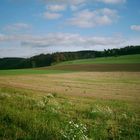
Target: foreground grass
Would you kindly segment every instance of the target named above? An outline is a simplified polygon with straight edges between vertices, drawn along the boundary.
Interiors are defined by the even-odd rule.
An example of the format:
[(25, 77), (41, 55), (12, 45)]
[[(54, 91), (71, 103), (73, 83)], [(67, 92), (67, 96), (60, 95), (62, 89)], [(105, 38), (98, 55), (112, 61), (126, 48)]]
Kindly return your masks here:
[(70, 61), (66, 61), (61, 63), (56, 64), (58, 65), (62, 65), (77, 64), (131, 64), (140, 63), (140, 54), (135, 54), (137, 55), (126, 55), (114, 57), (106, 57), (91, 59), (82, 59)]
[(69, 97), (60, 95), (55, 93), (43, 94), (34, 94), (34, 92), (29, 90), (23, 90), (9, 87), (2, 87), (1, 85), (0, 92), (0, 139), (5, 140), (120, 140), (140, 140), (140, 115), (139, 108), (137, 108), (138, 103), (127, 102), (116, 100), (107, 100), (91, 98), (73, 97)]

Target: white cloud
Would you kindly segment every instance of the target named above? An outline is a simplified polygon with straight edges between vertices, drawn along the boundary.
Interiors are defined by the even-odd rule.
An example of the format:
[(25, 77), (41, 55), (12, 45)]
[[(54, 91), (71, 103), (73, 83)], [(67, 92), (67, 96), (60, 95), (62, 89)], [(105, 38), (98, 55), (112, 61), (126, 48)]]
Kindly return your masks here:
[(140, 38), (136, 38), (126, 39), (121, 36), (120, 37), (118, 36), (107, 37), (103, 36), (83, 36), (78, 34), (66, 33), (52, 33), (45, 36), (25, 35), (8, 35), (0, 34), (0, 44), (5, 44), (6, 44), (7, 48), (2, 45), (2, 47), (0, 47), (0, 57), (6, 57), (15, 56), (25, 57), (34, 55), (42, 53), (48, 53), (60, 51), (69, 51), (88, 50), (101, 50), (111, 48), (116, 48), (123, 47), (129, 45), (136, 45), (140, 44)]
[[(71, 25), (74, 25), (78, 27), (88, 28), (97, 26), (98, 25), (108, 25), (112, 23), (118, 19), (117, 11), (112, 9), (106, 8), (93, 10), (89, 10), (92, 8), (86, 9), (88, 4), (94, 5), (95, 4), (98, 2), (100, 2), (110, 4), (119, 4), (124, 3), (127, 1), (125, 0), (41, 0), (45, 2), (46, 2), (47, 6), (47, 10), (44, 14), (44, 18), (45, 17), (48, 19), (57, 19), (61, 17), (63, 13), (60, 14), (59, 12), (66, 10), (67, 10), (68, 6), (71, 10), (73, 14), (74, 12), (74, 17), (68, 20)], [(80, 10), (83, 9), (85, 10)]]
[(108, 4), (122, 4), (126, 2), (126, 0), (96, 0), (94, 1), (101, 2)]
[(8, 47), (0, 47), (0, 58), (7, 57), (25, 57), (25, 58), (33, 56), (38, 54), (45, 53), (49, 53), (52, 51), (47, 48), (35, 48), (25, 47), (27, 48), (16, 46), (18, 45), (12, 45)]
[(70, 5), (70, 9), (73, 11), (77, 11), (83, 8), (86, 4), (84, 3), (77, 5)]
[(31, 27), (31, 25), (24, 23), (16, 23), (14, 24), (8, 25), (4, 27), (5, 30), (10, 31), (17, 31), (21, 30), (30, 29)]
[(76, 11), (80, 8), (78, 6), (72, 5), (70, 7), (72, 11)]
[(0, 34), (0, 42), (5, 40), (5, 36), (2, 34)]
[(76, 12), (72, 18), (67, 20), (67, 23), (71, 25), (73, 25), (77, 27), (85, 28), (89, 28), (98, 26), (107, 25), (111, 24), (118, 19), (117, 11), (115, 10), (110, 9), (106, 8), (102, 8), (104, 9), (100, 9), (92, 11), (88, 10), (88, 9)]
[(75, 5), (84, 3), (88, 0), (69, 0), (69, 3)]
[(105, 37), (87, 36), (82, 36), (78, 34), (62, 33), (55, 33), (53, 34), (51, 33), (46, 36), (42, 36), (26, 35), (0, 35), (0, 42), (7, 42), (14, 41), (12, 42), (20, 41), (23, 46), (38, 47), (54, 47), (61, 46), (65, 47), (78, 46), (80, 47), (81, 46), (89, 48), (87, 47), (91, 46), (97, 46), (101, 45), (106, 46), (112, 45), (113, 46), (117, 45), (116, 46), (122, 43), (123, 39), (114, 37)]
[(126, 2), (128, 0), (41, 0), (44, 2), (48, 4), (48, 3), (51, 4), (49, 3), (57, 4), (55, 3), (60, 4), (66, 4), (73, 5), (77, 5), (85, 3), (89, 3), (94, 4), (97, 2), (101, 2), (107, 4), (122, 4)]
[(43, 2), (51, 4), (49, 3), (52, 3), (57, 4), (55, 3), (59, 4), (63, 4), (61, 3), (65, 4), (69, 4), (76, 5), (81, 4), (85, 2), (87, 2), (87, 0), (42, 0)]
[(140, 25), (131, 25), (130, 29), (131, 27), (131, 30), (136, 31), (140, 31)]
[(51, 5), (47, 6), (47, 10), (54, 12), (57, 12), (66, 10), (67, 6), (65, 5), (58, 5), (54, 4), (56, 5)]
[(46, 11), (46, 12), (43, 13), (43, 17), (46, 19), (53, 20), (58, 19), (62, 17), (62, 14), (58, 13), (54, 13)]
[(47, 5), (46, 7), (47, 11), (44, 12), (43, 15), (44, 18), (50, 20), (54, 20), (58, 19), (62, 17), (62, 13), (57, 13), (65, 10), (66, 10), (67, 6), (68, 5), (61, 4), (63, 5), (57, 4), (53, 4), (55, 5), (50, 4), (52, 5)]
[(62, 17), (63, 14), (59, 12), (61, 12), (67, 10), (67, 9), (69, 6), (71, 10), (74, 11), (78, 10), (85, 4), (86, 0), (44, 0), (42, 1), (46, 2), (47, 5), (46, 8), (47, 9), (46, 12), (43, 13), (43, 17), (47, 19), (53, 20), (54, 19), (60, 19), (58, 18)]

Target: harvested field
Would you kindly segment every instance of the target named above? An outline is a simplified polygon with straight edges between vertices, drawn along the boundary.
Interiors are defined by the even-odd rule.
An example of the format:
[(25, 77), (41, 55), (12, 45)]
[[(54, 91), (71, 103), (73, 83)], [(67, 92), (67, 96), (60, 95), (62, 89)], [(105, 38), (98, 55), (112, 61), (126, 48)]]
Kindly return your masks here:
[(135, 72), (140, 71), (140, 64), (75, 64), (71, 65), (59, 65), (43, 68), (40, 69), (56, 70), (62, 70), (77, 71), (89, 71), (102, 72), (117, 71)]
[(139, 92), (140, 90), (140, 86), (139, 88), (140, 81), (139, 76), (140, 78), (140, 72), (132, 73), (134, 72), (102, 72), (104, 73), (96, 72), (74, 72), (72, 73), (57, 74), (29, 75), (8, 76), (1, 76), (0, 79), (0, 85), (10, 86), (18, 88), (27, 89), (33, 90), (37, 92), (38, 91), (49, 93), (54, 93), (63, 94), (69, 96), (77, 96), (90, 97), (108, 99), (132, 100), (134, 101), (136, 100), (140, 100)]

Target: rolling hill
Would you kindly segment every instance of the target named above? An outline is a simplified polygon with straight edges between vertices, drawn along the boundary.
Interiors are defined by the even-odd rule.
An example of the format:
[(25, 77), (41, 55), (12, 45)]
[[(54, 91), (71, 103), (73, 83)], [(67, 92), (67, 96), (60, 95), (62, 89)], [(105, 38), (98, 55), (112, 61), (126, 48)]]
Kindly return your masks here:
[(43, 69), (58, 70), (62, 70), (79, 71), (102, 71), (100, 72), (109, 71), (140, 71), (140, 54), (136, 54), (138, 55), (127, 55), (115, 57), (105, 57), (101, 58), (87, 59), (78, 59), (78, 60), (62, 62), (52, 66), (48, 67), (40, 68)]
[(136, 64), (140, 63), (140, 54), (137, 54), (133, 55), (126, 55), (114, 57), (103, 57), (99, 58), (85, 59), (80, 59), (71, 61), (67, 61), (56, 64), (57, 65), (64, 65), (79, 64)]

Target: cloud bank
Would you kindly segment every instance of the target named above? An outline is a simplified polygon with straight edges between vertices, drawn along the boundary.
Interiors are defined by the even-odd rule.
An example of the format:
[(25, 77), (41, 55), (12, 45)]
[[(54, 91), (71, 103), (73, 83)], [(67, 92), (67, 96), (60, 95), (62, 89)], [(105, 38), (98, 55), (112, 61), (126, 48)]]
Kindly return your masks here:
[(109, 45), (115, 46), (119, 46), (123, 41), (123, 39), (114, 37), (105, 37), (87, 36), (82, 36), (79, 34), (61, 33), (55, 33), (53, 34), (51, 33), (46, 36), (42, 36), (26, 35), (0, 35), (0, 42), (7, 42), (14, 41), (18, 41), (20, 42), (22, 46), (27, 47), (25, 46), (36, 47), (53, 47), (62, 46), (66, 48), (68, 47), (75, 46), (75, 47), (77, 46), (88, 47), (86, 48), (93, 46), (111, 46)]
[(87, 9), (85, 10), (80, 11), (74, 14), (74, 17), (71, 18), (67, 20), (67, 23), (71, 25), (83, 28), (90, 28), (98, 26), (109, 25), (116, 21), (117, 21), (118, 17), (119, 17), (116, 10), (114, 10), (107, 8), (102, 8), (104, 9), (100, 9), (92, 11)]

